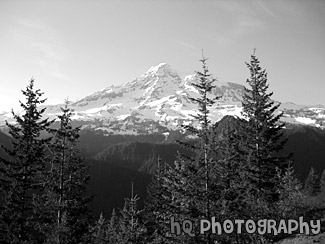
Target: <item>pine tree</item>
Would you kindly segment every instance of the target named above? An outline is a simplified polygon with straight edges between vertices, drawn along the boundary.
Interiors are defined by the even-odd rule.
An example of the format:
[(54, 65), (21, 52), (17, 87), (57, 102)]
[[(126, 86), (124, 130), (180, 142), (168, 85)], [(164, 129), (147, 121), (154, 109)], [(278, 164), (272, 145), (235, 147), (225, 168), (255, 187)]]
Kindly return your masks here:
[[(209, 117), (211, 113), (209, 109), (219, 97), (212, 97), (213, 83), (215, 81), (210, 73), (206, 64), (207, 60), (204, 56), (201, 61), (203, 72), (196, 72), (197, 78), (197, 82), (192, 84), (198, 91), (199, 97), (189, 99), (198, 105), (198, 113), (192, 117), (198, 122), (198, 126), (192, 125), (186, 125), (182, 127), (189, 133), (197, 137), (197, 143), (193, 144), (185, 142), (179, 142), (184, 146), (193, 150), (195, 157), (180, 154), (175, 162), (175, 167), (168, 170), (164, 180), (164, 186), (168, 189), (166, 195), (171, 194), (170, 213), (177, 219), (182, 220), (187, 219), (191, 220), (197, 224), (199, 219), (209, 219), (213, 216), (218, 216), (220, 208), (220, 194), (218, 165), (216, 161), (217, 157), (217, 148), (215, 135), (212, 124)], [(196, 235), (194, 238), (186, 235), (177, 236), (178, 243), (189, 243), (193, 242), (198, 243), (213, 243), (214, 241), (209, 232), (206, 236)], [(193, 233), (199, 230), (195, 229)]]
[[(243, 176), (244, 170), (242, 156), (240, 148), (241, 144), (238, 128), (240, 122), (235, 118), (231, 116), (225, 116), (217, 125), (223, 129), (219, 132), (218, 141), (218, 161), (220, 176), (220, 186), (222, 187), (219, 198), (221, 203), (221, 208), (220, 221), (224, 221), (226, 219), (250, 219), (251, 210), (247, 201), (249, 197), (247, 194), (247, 187), (248, 183)], [(241, 243), (250, 242), (251, 238), (246, 233), (238, 234), (234, 232), (223, 237), (223, 242), (228, 243)], [(226, 124), (223, 122), (226, 121)]]
[(117, 215), (115, 209), (113, 209), (111, 216), (109, 221), (105, 220), (102, 213), (100, 215), (99, 219), (96, 221), (95, 226), (92, 227), (90, 231), (92, 236), (91, 239), (91, 243), (96, 244), (109, 244), (122, 243), (122, 238), (120, 233), (121, 233), (119, 226), (120, 219)]
[(103, 218), (103, 213), (101, 213), (99, 218), (95, 224), (96, 225), (92, 228), (91, 228), (92, 242), (90, 243), (95, 244), (101, 244), (108, 243), (107, 236), (108, 226), (104, 217)]
[(9, 129), (9, 132), (13, 139), (12, 148), (3, 148), (9, 159), (1, 159), (2, 168), (1, 177), (2, 181), (1, 188), (5, 195), (3, 208), (1, 212), (2, 228), (5, 228), (5, 234), (0, 237), (1, 243), (32, 243), (33, 239), (38, 236), (34, 225), (38, 221), (33, 214), (37, 211), (32, 204), (32, 196), (39, 193), (44, 183), (44, 176), (45, 166), (47, 159), (47, 153), (49, 138), (43, 138), (51, 123), (48, 119), (42, 119), (46, 108), (39, 109), (39, 106), (47, 100), (40, 97), (44, 94), (38, 89), (34, 90), (34, 80), (32, 79), (27, 87), (22, 92), (26, 99), (26, 103), (20, 102), (23, 111), (21, 116), (13, 112), (12, 113), (16, 123), (6, 123)]
[(271, 204), (278, 198), (276, 183), (277, 168), (283, 169), (289, 156), (280, 157), (279, 154), (286, 142), (283, 136), (283, 130), (284, 123), (280, 122), (281, 114), (276, 111), (280, 105), (271, 100), (272, 92), (268, 93), (267, 75), (266, 70), (262, 70), (259, 61), (254, 52), (251, 58), (250, 63), (246, 63), (250, 71), (250, 78), (246, 80), (250, 88), (245, 88), (245, 92), (242, 103), (243, 110), (242, 114), (244, 118), (241, 128), (243, 144), (242, 145), (243, 156), (246, 160), (246, 177), (250, 180), (251, 186), (249, 190), (253, 197), (258, 200), (265, 201)]
[(167, 165), (162, 165), (160, 157), (158, 157), (156, 170), (153, 176), (152, 181), (149, 185), (147, 189), (147, 198), (145, 202), (145, 223), (147, 230), (147, 234), (146, 243), (169, 243), (170, 239), (169, 235), (170, 231), (169, 224), (170, 219), (167, 217), (170, 217), (168, 213), (169, 208), (168, 203), (169, 203), (170, 195), (167, 195), (167, 191), (163, 184), (164, 180), (165, 173), (167, 169)]
[(199, 165), (199, 170), (201, 170), (200, 166), (202, 166), (204, 175), (203, 177), (205, 186), (205, 212), (205, 217), (209, 220), (211, 216), (211, 194), (212, 182), (210, 182), (211, 178), (211, 170), (213, 166), (213, 162), (215, 158), (211, 157), (212, 153), (213, 155), (214, 136), (211, 124), (211, 120), (209, 118), (210, 108), (215, 102), (218, 97), (213, 99), (209, 98), (213, 88), (216, 87), (212, 84), (217, 80), (211, 78), (211, 75), (206, 64), (207, 59), (203, 56), (202, 61), (201, 59), (203, 72), (197, 72), (199, 82), (191, 84), (199, 91), (200, 97), (198, 98), (189, 98), (193, 102), (198, 104), (198, 113), (192, 117), (200, 123), (201, 128), (199, 129), (191, 125), (185, 125), (184, 127), (187, 131), (196, 135), (201, 139), (196, 149), (199, 153), (198, 157), (204, 159), (204, 165)]
[(313, 197), (318, 195), (321, 191), (321, 186), (320, 177), (317, 173), (313, 167), (312, 166), (307, 177), (305, 180), (304, 189), (305, 194), (308, 196)]
[(78, 149), (76, 148), (80, 127), (72, 128), (71, 121), (72, 112), (68, 105), (67, 100), (65, 107), (61, 108), (62, 114), (58, 116), (60, 124), (58, 129), (50, 129), (53, 135), (53, 139), (51, 143), (51, 155), (50, 166), (47, 175), (47, 182), (44, 188), (45, 194), (39, 198), (35, 200), (36, 204), (41, 211), (38, 211), (39, 217), (42, 221), (39, 227), (45, 235), (52, 232), (56, 233), (56, 243), (80, 243), (87, 233), (90, 214), (90, 210), (88, 206), (90, 198), (85, 196), (87, 182), (89, 178), (88, 171), (89, 167), (84, 164)]
[[(234, 145), (232, 154), (236, 156), (236, 166), (239, 170), (231, 181), (233, 193), (238, 191), (238, 197), (227, 202), (235, 209), (236, 204), (243, 211), (234, 211), (240, 218), (257, 220), (263, 218), (277, 218), (279, 214), (276, 203), (279, 201), (279, 191), (278, 172), (284, 175), (284, 170), (290, 155), (279, 156), (280, 151), (284, 148), (286, 141), (283, 135), (283, 131), (284, 123), (280, 122), (281, 113), (276, 112), (280, 105), (271, 100), (273, 93), (268, 91), (267, 71), (261, 69), (259, 60), (254, 53), (251, 57), (250, 63), (246, 63), (250, 73), (250, 77), (247, 81), (248, 86), (245, 90), (242, 103), (242, 119), (237, 118), (238, 124), (237, 133), (233, 135), (231, 145)], [(239, 237), (245, 242), (256, 243), (264, 243), (266, 236), (264, 237), (257, 235), (248, 235)], [(229, 172), (229, 167), (225, 164), (225, 172)]]
[(320, 219), (324, 217), (325, 209), (324, 195), (323, 195), (321, 191), (322, 181), (322, 176), (321, 176), (317, 173), (313, 167), (311, 167), (310, 171), (306, 179), (305, 178), (303, 193), (304, 197), (303, 206), (304, 204), (304, 209), (303, 216), (307, 219)]
[(142, 211), (138, 209), (137, 204), (139, 197), (136, 195), (134, 195), (133, 188), (133, 181), (132, 183), (131, 198), (126, 198), (125, 201), (124, 208), (120, 211), (120, 215), (118, 227), (119, 235), (119, 239), (118, 243), (124, 244), (133, 243), (143, 243), (141, 240), (142, 236), (145, 231), (145, 226), (143, 225), (141, 215)]
[(294, 169), (291, 163), (290, 163), (284, 173), (278, 171), (279, 190), (278, 188), (279, 196), (279, 201), (277, 202), (279, 213), (281, 214), (280, 218), (290, 219), (294, 219), (298, 218), (302, 214), (304, 210), (304, 206), (303, 204), (304, 200), (304, 196), (302, 193), (302, 184), (295, 175)]
[(118, 243), (120, 239), (119, 230), (119, 217), (118, 217), (116, 212), (114, 208), (112, 211), (112, 212), (109, 223), (108, 222), (106, 233), (107, 238), (108, 242), (106, 243), (115, 244), (113, 243)]

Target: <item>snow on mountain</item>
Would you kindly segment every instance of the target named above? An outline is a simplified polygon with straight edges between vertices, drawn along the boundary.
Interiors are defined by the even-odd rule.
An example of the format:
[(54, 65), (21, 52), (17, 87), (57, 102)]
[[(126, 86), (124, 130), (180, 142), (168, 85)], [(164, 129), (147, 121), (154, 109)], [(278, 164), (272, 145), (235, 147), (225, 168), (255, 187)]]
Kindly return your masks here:
[[(72, 104), (71, 107), (75, 110), (75, 114), (79, 120), (91, 122), (95, 120), (102, 122), (99, 128), (103, 129), (103, 123), (106, 131), (113, 133), (133, 133), (160, 132), (165, 132), (169, 130), (178, 129), (182, 123), (192, 123), (194, 118), (190, 115), (196, 114), (197, 106), (188, 98), (199, 96), (198, 91), (190, 84), (196, 81), (196, 75), (191, 75), (187, 76), (183, 79), (165, 62), (151, 68), (141, 76), (120, 86), (111, 86), (90, 95)], [(235, 83), (217, 82), (218, 83), (211, 96), (225, 95), (216, 105), (215, 109), (212, 108), (211, 119), (219, 121), (226, 113), (227, 108), (231, 114), (239, 114), (240, 108), (240, 99), (242, 95), (243, 87)], [(46, 111), (49, 114), (54, 115), (58, 108), (52, 107)], [(225, 107), (219, 107), (223, 105), (228, 105)]]
[[(152, 67), (145, 73), (141, 76), (131, 81), (119, 86), (110, 86), (100, 91), (94, 93), (70, 105), (74, 110), (73, 119), (82, 123), (84, 127), (103, 130), (109, 133), (124, 134), (133, 134), (159, 132), (166, 133), (170, 130), (178, 129), (181, 124), (195, 123), (191, 115), (196, 114), (197, 106), (188, 98), (199, 96), (198, 92), (191, 84), (197, 81), (197, 75), (189, 75), (182, 79), (167, 63), (163, 63)], [(228, 82), (222, 82), (217, 80), (214, 84), (216, 86), (212, 92), (211, 97), (222, 96), (210, 110), (212, 120), (216, 121), (227, 115), (233, 115), (240, 116), (241, 110), (241, 102), (244, 90), (243, 86), (239, 84)], [(299, 123), (312, 125), (316, 125), (322, 127), (325, 120), (325, 110), (324, 106), (302, 106), (289, 103), (281, 104), (279, 110), (284, 112), (284, 120), (293, 123)], [(53, 119), (61, 113), (60, 105), (47, 106), (46, 115)], [(0, 122), (3, 126), (5, 120), (12, 120), (11, 113), (2, 113), (0, 116)]]
[(278, 109), (284, 113), (283, 121), (291, 123), (293, 123), (309, 125), (322, 128), (325, 128), (325, 107), (322, 105), (314, 105), (310, 106), (302, 105), (298, 105), (291, 103), (283, 103)]

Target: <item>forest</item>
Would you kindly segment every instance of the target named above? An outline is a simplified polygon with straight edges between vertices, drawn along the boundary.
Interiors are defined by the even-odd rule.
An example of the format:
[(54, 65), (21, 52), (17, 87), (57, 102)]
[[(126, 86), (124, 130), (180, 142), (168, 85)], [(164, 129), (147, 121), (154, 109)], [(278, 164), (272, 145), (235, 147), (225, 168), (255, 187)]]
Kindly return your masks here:
[[(288, 142), (283, 130), (285, 125), (281, 120), (282, 114), (277, 111), (280, 104), (272, 100), (273, 93), (268, 91), (267, 71), (261, 68), (260, 63), (254, 52), (247, 64), (250, 73), (242, 103), (242, 118), (230, 117), (218, 122), (211, 122), (209, 109), (221, 98), (210, 95), (215, 81), (209, 72), (206, 57), (201, 58), (202, 70), (197, 72), (198, 82), (192, 84), (199, 92), (199, 96), (190, 98), (192, 102), (197, 104), (197, 114), (193, 116), (198, 125), (183, 125), (182, 129), (195, 140), (177, 139), (177, 155), (170, 154), (161, 155), (170, 150), (169, 145), (149, 146), (144, 144), (112, 145), (94, 157), (102, 162), (111, 161), (113, 165), (111, 175), (124, 173), (118, 169), (124, 161), (128, 167), (140, 168), (140, 173), (153, 173), (152, 177), (143, 176), (144, 186), (150, 181), (145, 199), (140, 199), (136, 192), (137, 185), (131, 184), (128, 188), (129, 195), (118, 208), (113, 208), (111, 213), (93, 213), (91, 205), (99, 196), (86, 194), (92, 177), (96, 180), (91, 164), (86, 163), (78, 145), (82, 128), (73, 125), (71, 117), (73, 112), (67, 101), (61, 109), (62, 113), (54, 121), (44, 117), (45, 108), (41, 105), (47, 100), (42, 98), (43, 92), (35, 88), (33, 79), (22, 92), (27, 101), (19, 102), (24, 112), (20, 115), (12, 112), (16, 123), (6, 123), (12, 140), (11, 145), (5, 144), (1, 145), (0, 168), (0, 191), (1, 195), (0, 218), (0, 242), (5, 244), (14, 243), (64, 243), (68, 244), (87, 243), (99, 244), (110, 243), (200, 243), (237, 244), (252, 243), (257, 244), (274, 243), (301, 232), (297, 226), (291, 233), (284, 225), (276, 231), (275, 227), (263, 232), (251, 231), (248, 225), (239, 233), (235, 230), (239, 225), (230, 225), (235, 231), (227, 231), (228, 225), (223, 224), (223, 229), (218, 232), (208, 226), (208, 221), (216, 220), (221, 223), (233, 223), (237, 220), (242, 220), (247, 223), (259, 223), (270, 220), (276, 223), (288, 223), (303, 220), (311, 226), (309, 234), (317, 234), (324, 231), (325, 207), (325, 171), (319, 172), (312, 167), (303, 181), (298, 178), (293, 166), (293, 154), (283, 150)], [(140, 153), (149, 147), (154, 153), (149, 160)], [(130, 166), (129, 162), (136, 150), (140, 156)], [(114, 163), (113, 155), (119, 155), (123, 160)], [(133, 140), (131, 136), (126, 139), (116, 137), (116, 141)], [(96, 188), (100, 188), (106, 182), (97, 182)], [(313, 229), (312, 223), (320, 224)], [(108, 186), (114, 191), (114, 184)]]

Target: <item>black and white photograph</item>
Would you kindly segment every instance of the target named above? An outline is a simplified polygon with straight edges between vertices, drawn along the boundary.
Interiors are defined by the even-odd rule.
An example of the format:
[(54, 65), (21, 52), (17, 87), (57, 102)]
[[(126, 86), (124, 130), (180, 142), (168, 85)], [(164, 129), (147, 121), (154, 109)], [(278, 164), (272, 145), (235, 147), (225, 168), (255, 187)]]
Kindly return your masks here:
[(298, 244), (325, 243), (325, 0), (0, 0), (0, 244), (232, 244)]

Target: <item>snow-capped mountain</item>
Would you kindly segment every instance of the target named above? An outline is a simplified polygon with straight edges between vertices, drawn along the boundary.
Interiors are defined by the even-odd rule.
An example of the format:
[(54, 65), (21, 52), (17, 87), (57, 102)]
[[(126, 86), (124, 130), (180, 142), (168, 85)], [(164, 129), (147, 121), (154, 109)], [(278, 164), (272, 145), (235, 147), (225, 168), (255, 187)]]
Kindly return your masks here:
[[(74, 112), (73, 119), (80, 122), (85, 127), (102, 130), (108, 133), (123, 134), (132, 134), (160, 132), (166, 133), (170, 130), (179, 129), (181, 124), (186, 123), (195, 123), (191, 115), (195, 114), (197, 110), (197, 104), (193, 103), (188, 97), (198, 97), (198, 91), (190, 84), (196, 81), (196, 75), (189, 75), (182, 79), (167, 63), (162, 63), (158, 65), (150, 68), (146, 73), (130, 82), (120, 86), (111, 86), (90, 95), (70, 105)], [(234, 83), (217, 81), (214, 83), (215, 87), (211, 95), (213, 97), (223, 95), (210, 110), (212, 120), (216, 121), (227, 115), (236, 115), (240, 116), (241, 108), (241, 101), (244, 90), (244, 86)], [(321, 127), (325, 124), (325, 110), (324, 106), (301, 106), (289, 103), (281, 104), (280, 110), (285, 113), (284, 120), (293, 123), (309, 124)], [(60, 112), (60, 105), (54, 105), (52, 106), (47, 106), (46, 115), (51, 118), (55, 118)], [(11, 121), (10, 113), (0, 114), (0, 123), (3, 125), (5, 120)]]
[[(196, 79), (195, 75), (186, 76), (183, 80), (168, 64), (162, 63), (152, 67), (143, 75), (121, 86), (111, 86), (88, 96), (70, 105), (75, 111), (73, 119), (83, 121), (86, 126), (107, 131), (109, 133), (140, 133), (167, 132), (170, 130), (179, 129), (182, 123), (190, 123), (194, 120), (191, 115), (196, 113), (197, 105), (190, 101), (189, 97), (197, 97), (198, 93), (191, 84)], [(230, 113), (239, 114), (240, 110), (240, 99), (242, 95), (243, 87), (237, 84), (218, 82), (217, 86), (212, 95), (214, 96), (224, 94), (223, 98), (215, 107), (212, 111), (212, 119), (217, 120)], [(53, 106), (47, 108), (47, 115), (54, 116), (59, 113), (58, 106)]]

